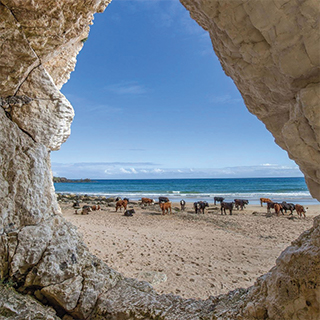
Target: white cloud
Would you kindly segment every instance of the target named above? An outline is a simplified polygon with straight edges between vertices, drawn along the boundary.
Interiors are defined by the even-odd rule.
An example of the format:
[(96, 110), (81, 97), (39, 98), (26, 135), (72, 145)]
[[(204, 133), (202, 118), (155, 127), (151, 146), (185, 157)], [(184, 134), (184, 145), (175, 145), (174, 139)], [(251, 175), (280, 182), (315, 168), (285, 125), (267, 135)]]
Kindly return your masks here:
[(123, 109), (116, 107), (115, 107), (108, 105), (88, 105), (87, 110), (88, 113), (94, 113), (96, 115), (97, 112), (117, 113), (122, 113), (123, 111)]
[(215, 104), (224, 104), (237, 102), (241, 102), (243, 100), (240, 98), (235, 98), (233, 97), (228, 94), (221, 96), (214, 96), (209, 98), (210, 101)]
[(104, 172), (105, 174), (110, 175), (114, 174), (114, 170), (112, 169), (105, 169)]
[[(119, 171), (120, 173), (129, 174), (138, 174), (138, 171), (134, 168), (127, 169), (123, 168), (120, 168)], [(116, 170), (115, 169), (114, 174), (117, 174), (118, 172), (118, 170)]]
[(220, 173), (224, 175), (233, 175), (235, 174), (234, 170), (233, 170), (230, 168), (225, 168), (218, 171), (220, 172)]
[(72, 179), (89, 178), (93, 179), (114, 178), (114, 179), (123, 178), (134, 175), (137, 178), (155, 178), (159, 177), (164, 178), (229, 178), (260, 177), (299, 177), (303, 176), (297, 165), (289, 166), (266, 163), (254, 166), (245, 166), (218, 168), (159, 168), (156, 163), (143, 162), (139, 163), (113, 162), (89, 163), (52, 163), (52, 170), (55, 176), (65, 177)]
[(124, 82), (120, 83), (107, 86), (106, 88), (107, 90), (120, 95), (125, 94), (134, 95), (138, 95), (143, 94), (147, 92), (146, 88), (142, 85), (136, 82)]
[(127, 170), (123, 168), (120, 168), (120, 172), (127, 174), (131, 174), (131, 171)]

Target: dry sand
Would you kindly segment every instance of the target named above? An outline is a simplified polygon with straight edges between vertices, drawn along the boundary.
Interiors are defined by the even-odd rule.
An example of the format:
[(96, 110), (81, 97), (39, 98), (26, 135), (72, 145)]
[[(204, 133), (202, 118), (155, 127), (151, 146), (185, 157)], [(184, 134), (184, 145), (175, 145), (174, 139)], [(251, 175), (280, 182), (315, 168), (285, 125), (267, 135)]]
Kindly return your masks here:
[[(66, 219), (77, 226), (91, 252), (95, 254), (114, 269), (120, 272), (125, 276), (146, 279), (141, 272), (148, 272), (153, 271), (163, 273), (167, 276), (167, 281), (152, 286), (158, 293), (171, 293), (179, 295), (185, 298), (198, 298), (205, 299), (212, 295), (217, 295), (241, 287), (248, 287), (254, 284), (255, 279), (270, 270), (275, 264), (275, 260), (284, 249), (304, 231), (310, 228), (313, 223), (313, 217), (320, 214), (320, 205), (314, 205), (308, 206), (306, 219), (299, 219), (294, 211), (294, 220), (287, 219), (290, 215), (266, 217), (266, 207), (250, 205), (242, 211), (235, 210), (232, 216), (228, 215), (220, 215), (219, 207), (212, 204), (206, 210), (206, 214), (195, 214), (192, 209), (192, 204), (188, 202), (186, 212), (175, 212), (171, 215), (161, 215), (158, 205), (142, 208), (136, 204), (129, 204), (128, 208), (134, 208), (136, 212), (133, 217), (124, 217), (123, 212), (115, 212), (115, 208), (102, 206), (102, 210), (92, 212), (88, 215), (76, 215), (71, 203), (61, 203), (61, 209)], [(178, 204), (173, 204), (173, 208), (179, 208)]]

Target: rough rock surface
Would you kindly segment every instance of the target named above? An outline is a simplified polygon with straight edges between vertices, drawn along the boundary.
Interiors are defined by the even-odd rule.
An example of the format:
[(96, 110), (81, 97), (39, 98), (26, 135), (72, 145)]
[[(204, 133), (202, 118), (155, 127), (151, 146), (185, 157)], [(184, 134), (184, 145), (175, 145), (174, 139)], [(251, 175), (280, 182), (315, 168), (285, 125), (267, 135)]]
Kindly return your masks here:
[[(156, 294), (148, 283), (124, 278), (90, 253), (75, 229), (61, 217), (54, 192), (50, 164), (50, 150), (57, 150), (68, 136), (73, 115), (73, 108), (59, 90), (74, 68), (76, 56), (87, 36), (94, 12), (102, 12), (110, 0), (69, 1), (65, 0), (0, 0), (0, 121), (1, 125), (0, 152), (0, 280), (16, 289), (19, 293), (0, 285), (0, 318), (25, 319), (56, 319), (53, 310), (42, 307), (41, 303), (52, 306), (60, 317), (82, 319), (265, 319), (319, 319), (320, 292), (319, 261), (320, 218), (315, 219), (313, 228), (305, 233), (280, 255), (275, 267), (266, 275), (260, 278), (252, 288), (239, 290), (205, 300), (185, 300), (177, 296)], [(216, 0), (181, 0), (198, 22), (210, 32), (215, 50), (227, 74), (233, 78), (251, 112), (257, 115), (274, 135), (277, 143), (297, 162), (304, 173), (310, 190), (315, 197), (319, 195), (319, 98), (319, 4), (317, 0), (232, 1)]]
[(276, 266), (267, 274), (258, 279), (254, 286), (250, 288), (250, 292), (247, 298), (248, 303), (243, 311), (243, 315), (248, 318), (255, 317), (258, 319), (302, 319), (307, 320), (320, 319), (320, 236), (320, 215), (314, 219), (314, 227), (305, 232), (286, 249), (281, 254), (276, 262)]
[(61, 319), (56, 316), (55, 310), (49, 307), (46, 307), (41, 304), (35, 299), (30, 296), (21, 295), (7, 285), (6, 286), (0, 285), (0, 319), (14, 319), (35, 320), (33, 319), (42, 320), (56, 320)]
[(206, 30), (210, 33), (213, 47), (226, 74), (232, 78), (241, 93), (246, 105), (251, 113), (255, 114), (266, 126), (273, 135), (277, 144), (288, 152), (289, 157), (297, 163), (304, 174), (311, 194), (320, 201), (320, 68), (320, 23), (319, 18), (320, 4), (318, 0), (257, 0), (251, 1), (241, 0), (235, 1), (213, 0), (179, 0), (190, 12), (191, 16)]

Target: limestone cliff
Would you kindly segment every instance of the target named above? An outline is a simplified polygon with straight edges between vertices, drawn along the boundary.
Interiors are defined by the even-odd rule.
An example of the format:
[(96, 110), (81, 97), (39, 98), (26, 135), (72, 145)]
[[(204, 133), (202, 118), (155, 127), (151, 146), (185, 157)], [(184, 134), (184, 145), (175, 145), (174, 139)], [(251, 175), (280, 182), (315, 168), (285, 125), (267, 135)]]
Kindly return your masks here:
[(319, 18), (320, 4), (318, 0), (256, 0), (252, 1), (196, 0), (181, 0), (182, 4), (189, 10), (191, 15), (210, 35), (214, 49), (226, 74), (232, 78), (241, 93), (246, 105), (251, 113), (255, 114), (266, 126), (273, 135), (277, 144), (288, 152), (289, 157), (297, 163), (304, 174), (311, 194), (320, 201), (320, 77), (320, 31)]
[[(58, 317), (82, 319), (185, 319), (319, 319), (320, 219), (315, 219), (313, 228), (305, 233), (280, 255), (275, 267), (266, 275), (260, 278), (252, 288), (239, 290), (203, 301), (187, 300), (171, 295), (157, 295), (147, 283), (124, 278), (90, 253), (75, 228), (63, 219), (55, 197), (50, 166), (50, 150), (57, 150), (68, 137), (73, 116), (72, 106), (59, 91), (73, 69), (83, 40), (87, 37), (94, 13), (103, 11), (110, 0), (96, 0), (77, 1), (63, 0), (0, 0), (0, 106), (0, 121), (1, 125), (0, 150), (0, 281), (6, 285), (0, 285), (0, 318), (53, 319)], [(210, 33), (214, 48), (227, 74), (232, 77), (242, 94), (249, 110), (262, 120), (275, 137), (276, 141), (297, 162), (304, 173), (311, 193), (319, 199), (319, 126), (319, 3), (315, 0), (256, 0), (252, 1), (198, 0), (181, 0), (193, 17)], [(53, 307), (57, 313), (43, 307), (42, 303)]]

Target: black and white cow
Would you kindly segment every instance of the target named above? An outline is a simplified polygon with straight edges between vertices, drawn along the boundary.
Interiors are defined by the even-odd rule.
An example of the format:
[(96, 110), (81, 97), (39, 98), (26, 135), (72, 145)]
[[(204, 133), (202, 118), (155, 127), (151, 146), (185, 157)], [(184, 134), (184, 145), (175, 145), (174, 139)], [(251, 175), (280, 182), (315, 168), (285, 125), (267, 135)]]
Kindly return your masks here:
[(185, 206), (186, 204), (185, 200), (181, 199), (183, 200), (180, 201), (181, 211), (184, 211), (185, 210)]

